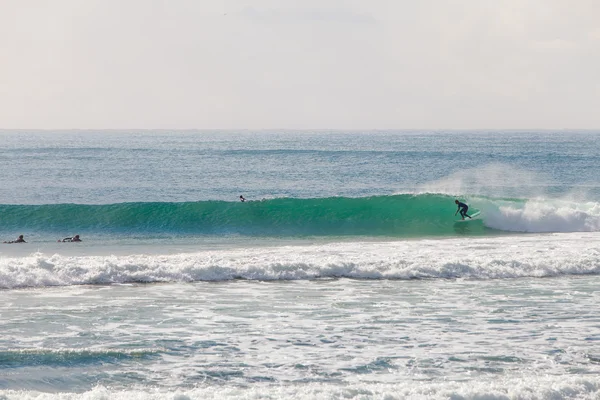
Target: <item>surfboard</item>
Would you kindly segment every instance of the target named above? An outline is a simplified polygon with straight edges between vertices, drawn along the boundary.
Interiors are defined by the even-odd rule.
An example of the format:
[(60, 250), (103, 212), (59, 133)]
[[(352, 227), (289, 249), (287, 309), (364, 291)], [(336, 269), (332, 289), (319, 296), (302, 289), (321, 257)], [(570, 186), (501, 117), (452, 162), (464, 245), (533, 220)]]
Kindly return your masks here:
[(480, 215), (480, 211), (478, 211), (470, 215), (472, 219), (466, 218), (463, 220), (458, 220), (455, 222), (468, 222), (479, 218), (476, 218)]

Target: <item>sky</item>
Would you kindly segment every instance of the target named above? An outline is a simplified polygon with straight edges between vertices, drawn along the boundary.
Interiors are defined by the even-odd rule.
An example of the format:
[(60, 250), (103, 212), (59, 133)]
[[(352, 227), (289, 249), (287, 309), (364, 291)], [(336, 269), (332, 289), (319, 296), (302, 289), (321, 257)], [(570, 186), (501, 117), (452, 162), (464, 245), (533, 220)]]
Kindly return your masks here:
[(576, 129), (599, 129), (600, 123), (600, 0), (155, 0), (0, 0), (0, 129)]

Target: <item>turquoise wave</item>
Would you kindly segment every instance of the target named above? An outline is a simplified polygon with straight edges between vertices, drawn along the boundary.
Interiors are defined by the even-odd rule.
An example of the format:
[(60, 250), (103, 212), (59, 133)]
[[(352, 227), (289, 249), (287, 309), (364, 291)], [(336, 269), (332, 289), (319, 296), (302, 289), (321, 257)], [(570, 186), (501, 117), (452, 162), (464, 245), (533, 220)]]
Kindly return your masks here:
[(335, 197), (306, 199), (282, 198), (243, 202), (210, 201), (162, 203), (144, 202), (97, 205), (66, 204), (28, 205), (0, 205), (0, 230), (15, 232), (52, 232), (154, 234), (216, 235), (297, 236), (315, 235), (320, 236), (360, 235), (377, 236), (445, 236), (467, 231), (474, 234), (484, 234), (487, 230), (481, 220), (474, 220), (467, 223), (456, 223), (454, 197), (435, 194), (399, 195), (356, 198)]

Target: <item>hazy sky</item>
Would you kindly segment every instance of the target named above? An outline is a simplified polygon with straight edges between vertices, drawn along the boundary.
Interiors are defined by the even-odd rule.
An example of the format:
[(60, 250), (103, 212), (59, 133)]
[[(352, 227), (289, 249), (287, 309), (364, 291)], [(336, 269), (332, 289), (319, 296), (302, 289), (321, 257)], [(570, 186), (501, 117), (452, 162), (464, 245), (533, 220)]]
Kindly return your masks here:
[(600, 0), (71, 0), (0, 0), (0, 128), (161, 128), (165, 129), (290, 128), (391, 129), (430, 128), (600, 128)]

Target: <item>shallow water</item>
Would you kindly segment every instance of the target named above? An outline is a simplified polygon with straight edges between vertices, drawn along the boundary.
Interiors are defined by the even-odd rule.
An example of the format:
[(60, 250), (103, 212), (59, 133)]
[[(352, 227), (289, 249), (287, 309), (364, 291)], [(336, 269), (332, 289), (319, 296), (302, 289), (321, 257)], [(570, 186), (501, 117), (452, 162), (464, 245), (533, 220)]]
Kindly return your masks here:
[[(594, 310), (599, 299), (598, 276), (539, 279), (463, 280), (376, 280), (326, 279), (269, 282), (251, 281), (142, 284), (35, 289), (2, 292), (2, 358), (2, 389), (53, 391), (63, 386), (78, 393), (93, 390), (99, 382), (117, 392), (124, 390), (142, 391), (154, 387), (166, 390), (178, 389), (195, 399), (194, 390), (202, 385), (204, 393), (218, 394), (226, 387), (234, 387), (243, 393), (252, 388), (267, 397), (287, 387), (290, 397), (301, 397), (305, 390), (323, 390), (333, 397), (340, 386), (364, 386), (376, 396), (387, 394), (401, 398), (404, 390), (412, 389), (424, 397), (429, 389), (439, 399), (456, 390), (456, 384), (473, 383), (468, 396), (489, 394), (483, 385), (497, 386), (497, 380), (522, 382), (520, 397), (530, 391), (545, 390), (551, 376), (571, 390), (580, 390), (567, 382), (574, 376), (587, 383), (589, 396), (599, 395), (600, 352), (598, 347), (600, 318)], [(517, 388), (504, 387), (505, 394)]]

